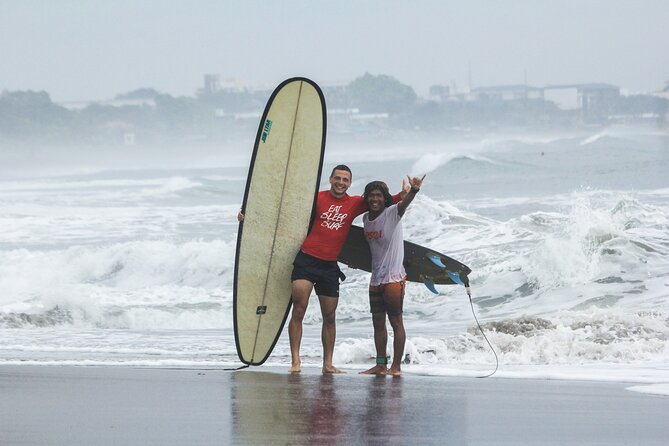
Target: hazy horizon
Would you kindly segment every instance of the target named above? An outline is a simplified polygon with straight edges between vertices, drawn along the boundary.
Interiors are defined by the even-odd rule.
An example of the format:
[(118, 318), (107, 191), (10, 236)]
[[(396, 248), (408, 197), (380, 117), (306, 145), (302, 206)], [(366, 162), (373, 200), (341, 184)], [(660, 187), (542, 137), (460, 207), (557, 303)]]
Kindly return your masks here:
[(203, 85), (203, 75), (210, 73), (241, 80), (247, 86), (272, 88), (287, 76), (304, 75), (324, 85), (350, 81), (366, 73), (391, 75), (425, 96), (430, 85), (481, 86), (525, 83), (538, 86), (567, 83), (606, 82), (631, 91), (659, 91), (669, 78), (669, 29), (666, 25), (669, 3), (660, 1), (561, 1), (467, 2), (342, 1), (335, 4), (290, 0), (283, 2), (233, 2), (205, 1), (168, 3), (151, 0), (139, 3), (126, 0), (103, 3), (76, 0), (60, 2), (0, 0), (0, 51), (3, 61), (0, 73), (0, 90), (43, 90), (49, 92), (54, 101), (103, 100), (139, 88), (150, 87), (171, 95), (192, 95)]

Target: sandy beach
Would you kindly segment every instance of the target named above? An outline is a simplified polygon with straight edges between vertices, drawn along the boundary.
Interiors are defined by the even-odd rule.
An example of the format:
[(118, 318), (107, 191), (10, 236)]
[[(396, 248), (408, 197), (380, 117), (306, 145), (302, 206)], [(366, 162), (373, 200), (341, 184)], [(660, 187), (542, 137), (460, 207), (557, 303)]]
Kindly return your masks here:
[(376, 444), (395, 445), (415, 444), (464, 445), (664, 445), (669, 435), (666, 417), (669, 412), (669, 398), (624, 390), (629, 384), (576, 381), (456, 378), (407, 375), (399, 378), (358, 375), (355, 370), (343, 375), (322, 376), (316, 368), (293, 376), (282, 369), (262, 367), (237, 371), (181, 369), (151, 369), (116, 367), (1, 366), (0, 371), (0, 439), (1, 445), (206, 445), (307, 444), (330, 445)]

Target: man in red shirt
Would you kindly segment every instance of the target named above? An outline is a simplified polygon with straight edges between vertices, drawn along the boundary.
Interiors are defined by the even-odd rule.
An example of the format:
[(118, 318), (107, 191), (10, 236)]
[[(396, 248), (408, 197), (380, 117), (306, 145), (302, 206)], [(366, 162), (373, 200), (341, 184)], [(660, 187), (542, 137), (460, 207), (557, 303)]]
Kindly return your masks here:
[[(291, 319), (288, 325), (291, 354), (291, 372), (301, 372), (300, 346), (302, 337), (302, 325), (311, 292), (315, 288), (320, 304), (322, 317), (323, 373), (342, 373), (333, 364), (333, 354), (336, 335), (336, 321), (335, 317), (339, 294), (339, 279), (343, 276), (337, 263), (337, 259), (349, 232), (352, 223), (355, 218), (368, 210), (368, 205), (362, 196), (349, 196), (346, 192), (351, 185), (352, 175), (350, 168), (344, 165), (338, 165), (333, 170), (329, 178), (331, 189), (319, 192), (317, 197), (315, 217), (311, 229), (295, 259), (292, 275), (292, 308)], [(394, 202), (399, 202), (400, 193), (392, 197)]]
[[(319, 298), (322, 317), (323, 373), (343, 373), (333, 363), (333, 354), (336, 335), (336, 321), (335, 317), (339, 294), (339, 279), (343, 277), (337, 262), (338, 257), (347, 237), (354, 219), (368, 210), (368, 205), (362, 196), (350, 196), (346, 193), (352, 183), (352, 173), (347, 165), (338, 165), (333, 169), (329, 179), (330, 189), (318, 193), (314, 220), (309, 233), (303, 243), (293, 263), (294, 268), (291, 275), (292, 287), (292, 312), (288, 328), (291, 353), (291, 363), (290, 372), (296, 373), (301, 371), (300, 347), (302, 336), (303, 320), (311, 293), (314, 287)], [(400, 193), (392, 196), (394, 204), (400, 201)], [(244, 216), (240, 211), (238, 218), (243, 221)], [(403, 183), (404, 193), (409, 188)]]

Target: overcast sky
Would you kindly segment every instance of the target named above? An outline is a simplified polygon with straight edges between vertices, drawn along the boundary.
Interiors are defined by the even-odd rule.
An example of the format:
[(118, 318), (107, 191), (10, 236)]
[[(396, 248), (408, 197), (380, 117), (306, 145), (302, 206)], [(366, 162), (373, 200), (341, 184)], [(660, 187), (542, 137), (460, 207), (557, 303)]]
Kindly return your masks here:
[(669, 1), (663, 0), (490, 0), (367, 1), (363, 0), (276, 0), (268, 1), (194, 0), (182, 1), (160, 0), (0, 0), (0, 90), (46, 90), (54, 101), (105, 99), (142, 87), (152, 87), (169, 94), (193, 96), (207, 72), (243, 80), (247, 85), (271, 88), (287, 77), (298, 75), (309, 77), (324, 85), (350, 81), (365, 73), (392, 75), (424, 96), (431, 84), (467, 87), (470, 77), (474, 87), (525, 83), (537, 86), (566, 83), (607, 82), (632, 91), (658, 91), (669, 78)]

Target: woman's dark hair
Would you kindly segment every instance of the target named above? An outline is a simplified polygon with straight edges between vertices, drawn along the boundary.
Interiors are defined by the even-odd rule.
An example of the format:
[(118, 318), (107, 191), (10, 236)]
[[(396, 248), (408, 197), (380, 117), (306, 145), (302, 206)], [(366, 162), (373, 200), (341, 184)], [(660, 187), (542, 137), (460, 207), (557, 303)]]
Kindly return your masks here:
[(379, 181), (372, 181), (365, 186), (364, 194), (363, 195), (365, 202), (367, 202), (368, 196), (373, 190), (379, 190), (383, 194), (385, 203), (385, 207), (388, 207), (392, 205), (393, 200), (388, 188), (385, 182)]

